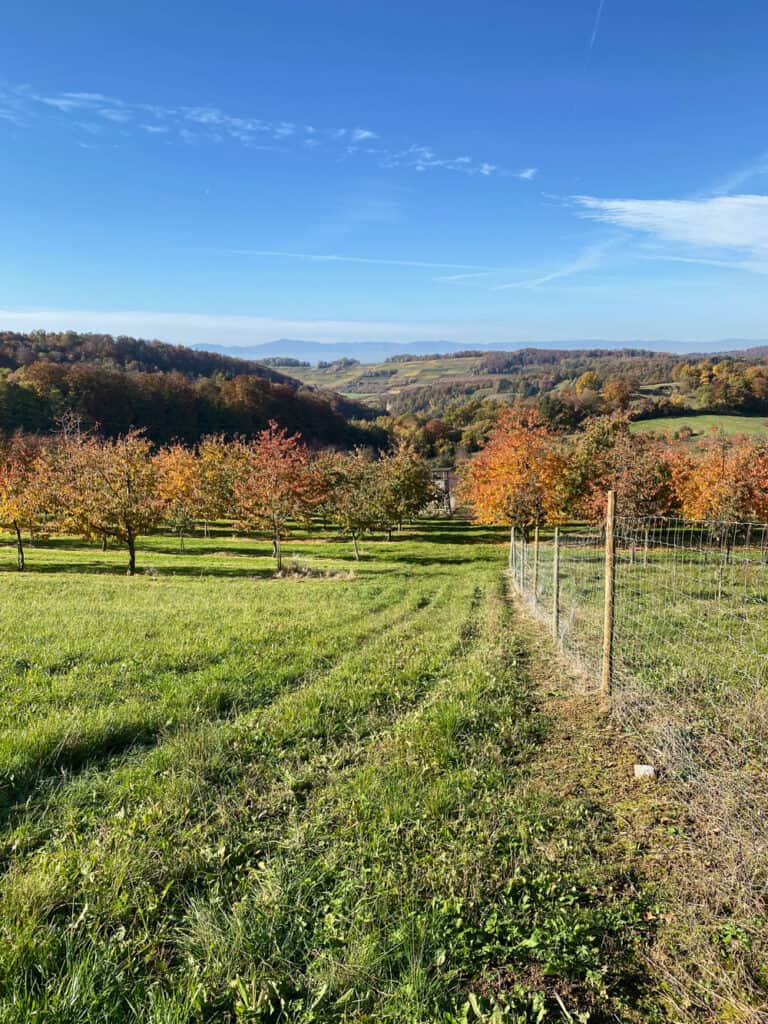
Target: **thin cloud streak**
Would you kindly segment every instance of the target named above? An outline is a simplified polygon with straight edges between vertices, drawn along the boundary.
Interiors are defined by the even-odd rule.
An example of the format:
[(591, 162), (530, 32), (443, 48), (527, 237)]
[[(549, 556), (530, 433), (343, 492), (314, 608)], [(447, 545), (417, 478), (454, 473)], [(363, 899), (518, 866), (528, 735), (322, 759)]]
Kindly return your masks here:
[(755, 160), (731, 174), (707, 191), (704, 195), (727, 195), (740, 188), (748, 181), (754, 178), (768, 176), (768, 150), (759, 155)]
[(534, 289), (554, 281), (597, 268), (602, 263), (604, 252), (615, 244), (615, 240), (610, 240), (588, 246), (570, 263), (562, 267), (535, 278), (517, 282), (506, 283), (496, 286), (494, 290), (499, 291), (518, 288)]
[(599, 4), (597, 10), (592, 33), (589, 44), (589, 52), (593, 50), (598, 34), (603, 11), (605, 0), (599, 0)]
[(228, 251), (233, 255), (248, 256), (264, 258), (284, 258), (312, 262), (334, 262), (422, 268), (427, 269), (448, 269), (481, 271), (485, 273), (495, 269), (471, 264), (437, 263), (433, 262), (371, 257), (350, 256), (338, 254), (323, 254), (303, 253), (274, 250), (259, 250), (237, 249)]
[(693, 256), (683, 256), (668, 254), (642, 255), (642, 259), (653, 262), (672, 262), (707, 266), (738, 271), (744, 271), (764, 275), (768, 274), (768, 259), (763, 261), (757, 260), (743, 260), (739, 261)]

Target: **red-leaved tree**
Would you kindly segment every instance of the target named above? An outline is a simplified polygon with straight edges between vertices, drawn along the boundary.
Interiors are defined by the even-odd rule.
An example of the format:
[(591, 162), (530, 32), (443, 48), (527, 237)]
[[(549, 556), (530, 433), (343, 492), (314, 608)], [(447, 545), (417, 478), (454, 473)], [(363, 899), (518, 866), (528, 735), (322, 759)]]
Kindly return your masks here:
[(234, 484), (235, 512), (239, 527), (246, 529), (266, 528), (272, 533), (274, 554), (279, 572), (282, 567), (281, 542), (290, 521), (307, 519), (321, 498), (321, 482), (310, 452), (297, 435), (290, 435), (272, 420), (268, 427), (259, 433), (253, 441), (241, 444), (243, 456), (239, 475)]

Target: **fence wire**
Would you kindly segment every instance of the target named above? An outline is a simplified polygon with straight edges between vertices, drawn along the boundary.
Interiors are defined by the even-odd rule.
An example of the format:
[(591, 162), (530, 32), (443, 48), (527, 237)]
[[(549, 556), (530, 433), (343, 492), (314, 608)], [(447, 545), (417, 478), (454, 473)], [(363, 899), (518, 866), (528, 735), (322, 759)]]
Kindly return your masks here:
[[(656, 751), (679, 774), (691, 770), (697, 757), (726, 757), (731, 767), (752, 757), (757, 737), (768, 748), (768, 524), (714, 521), (692, 522), (679, 519), (617, 515), (615, 522), (615, 572), (612, 682), (625, 716), (635, 727), (647, 730), (654, 706), (666, 708), (669, 721), (657, 724)], [(560, 530), (557, 556), (559, 565), (555, 584), (555, 542), (551, 535), (541, 539), (515, 537), (510, 550), (510, 573), (519, 594), (553, 631), (557, 620), (557, 639), (564, 653), (585, 676), (598, 680), (602, 667), (605, 587), (605, 537), (599, 529)], [(559, 594), (555, 611), (555, 585)]]
[[(768, 644), (768, 524), (714, 521), (692, 522), (678, 519), (617, 515), (615, 522), (615, 564), (612, 682), (615, 712), (637, 737), (638, 755), (678, 780), (717, 833), (739, 850), (739, 885), (744, 892), (768, 894)], [(596, 529), (561, 530), (557, 546), (551, 536), (537, 542), (516, 537), (510, 548), (510, 575), (520, 596), (554, 634), (566, 658), (595, 685), (602, 675), (606, 562), (604, 533)]]
[[(690, 874), (685, 894), (686, 928), (707, 935), (729, 921), (738, 920), (755, 961), (768, 962), (768, 877), (768, 525), (759, 523), (685, 520), (621, 515), (615, 517), (612, 687), (614, 712), (635, 738), (636, 755), (673, 779), (693, 830)], [(516, 537), (510, 547), (510, 576), (519, 595), (554, 634), (567, 660), (597, 687), (602, 672), (606, 570), (605, 537), (601, 530), (561, 529), (557, 551), (551, 533), (537, 542)], [(690, 991), (691, 978), (681, 981), (682, 991)]]

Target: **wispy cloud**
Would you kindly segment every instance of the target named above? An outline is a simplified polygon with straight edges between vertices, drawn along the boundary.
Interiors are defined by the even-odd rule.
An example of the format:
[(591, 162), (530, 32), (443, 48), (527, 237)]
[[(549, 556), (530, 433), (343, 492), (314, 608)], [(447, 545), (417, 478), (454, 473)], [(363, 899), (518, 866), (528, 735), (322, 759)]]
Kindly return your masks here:
[(616, 244), (616, 239), (608, 239), (585, 247), (573, 260), (562, 266), (538, 276), (520, 281), (497, 285), (495, 290), (506, 290), (516, 288), (523, 288), (534, 289), (557, 280), (595, 269), (601, 265), (606, 251)]
[(389, 168), (402, 167), (414, 169), (418, 172), (424, 172), (433, 169), (441, 169), (459, 172), (467, 175), (488, 177), (497, 173), (505, 173), (500, 166), (486, 161), (478, 161), (466, 154), (448, 158), (439, 155), (428, 145), (413, 144), (405, 149), (393, 151), (383, 151), (382, 165)]
[(433, 279), (435, 282), (446, 283), (450, 283), (487, 278), (502, 272), (502, 268), (488, 268), (478, 271), (438, 276)]
[(768, 257), (762, 259), (758, 258), (736, 259), (720, 259), (701, 256), (683, 256), (662, 252), (654, 254), (641, 254), (642, 259), (657, 262), (671, 262), (713, 267), (737, 271), (745, 271), (761, 274), (768, 274)]
[(599, 0), (589, 44), (589, 52), (593, 50), (598, 34), (602, 17), (605, 0)]
[(534, 167), (528, 167), (518, 172), (515, 176), (519, 179), (529, 181), (533, 180), (536, 176), (538, 172), (538, 168)]
[(699, 200), (677, 199), (603, 199), (591, 196), (575, 196), (574, 201), (586, 217), (652, 235), (666, 241), (702, 247), (748, 250), (768, 250), (768, 195), (735, 195), (731, 196), (716, 196)]
[[(145, 135), (155, 135), (169, 142), (176, 139), (186, 143), (233, 141), (250, 148), (263, 148), (265, 141), (294, 146), (299, 149), (373, 158), (384, 168), (400, 167), (417, 171), (441, 170), (481, 177), (509, 174), (499, 164), (467, 155), (451, 156), (436, 153), (430, 146), (418, 142), (403, 146), (383, 141), (378, 132), (368, 127), (347, 127), (323, 128), (290, 120), (274, 121), (251, 116), (235, 115), (214, 106), (188, 105), (170, 106), (151, 103), (133, 103), (98, 92), (69, 91), (52, 94), (41, 94), (26, 86), (0, 87), (0, 111), (9, 111), (1, 117), (18, 121), (22, 112), (32, 119), (44, 113), (65, 118), (75, 115), (71, 123), (76, 127), (91, 121), (118, 124), (123, 133), (133, 130)], [(526, 168), (515, 176), (529, 181), (536, 173), (536, 168)]]
[(492, 269), (471, 264), (459, 264), (409, 260), (336, 254), (305, 253), (274, 250), (262, 250), (238, 249), (229, 251), (235, 255), (265, 258), (291, 259), (314, 262), (332, 262), (421, 268), (426, 269), (442, 269), (479, 271), (486, 272)]
[(694, 199), (605, 199), (592, 196), (574, 196), (573, 201), (583, 217), (625, 229), (653, 240), (655, 248), (651, 254), (639, 254), (645, 259), (706, 265), (763, 274), (768, 273), (768, 195), (757, 194), (725, 195), (716, 194)]
[(768, 150), (744, 166), (731, 173), (708, 190), (704, 195), (727, 195), (741, 188), (749, 181), (758, 178), (768, 178)]

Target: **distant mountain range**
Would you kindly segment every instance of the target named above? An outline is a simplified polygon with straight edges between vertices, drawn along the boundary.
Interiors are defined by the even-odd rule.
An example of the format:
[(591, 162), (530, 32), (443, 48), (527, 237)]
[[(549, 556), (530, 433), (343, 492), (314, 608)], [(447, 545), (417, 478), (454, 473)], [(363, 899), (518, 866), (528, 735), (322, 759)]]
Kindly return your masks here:
[(692, 341), (632, 340), (620, 342), (597, 339), (573, 339), (538, 342), (485, 343), (476, 345), (446, 341), (420, 341), (407, 343), (362, 341), (329, 343), (295, 339), (278, 339), (270, 342), (247, 346), (228, 346), (212, 344), (197, 344), (195, 349), (259, 361), (268, 358), (294, 358), (315, 364), (319, 361), (331, 362), (344, 358), (352, 358), (364, 363), (379, 363), (393, 356), (408, 354), (421, 356), (433, 354), (447, 355), (464, 352), (514, 351), (525, 348), (584, 350), (595, 349), (619, 349), (626, 348), (685, 354), (745, 351), (754, 356), (761, 354), (759, 350), (768, 345), (768, 341), (725, 339), (710, 344)]

